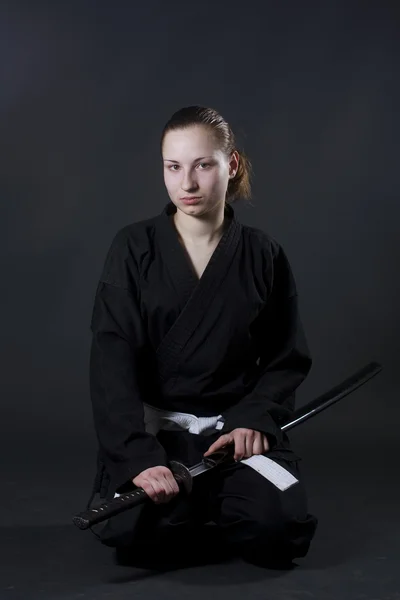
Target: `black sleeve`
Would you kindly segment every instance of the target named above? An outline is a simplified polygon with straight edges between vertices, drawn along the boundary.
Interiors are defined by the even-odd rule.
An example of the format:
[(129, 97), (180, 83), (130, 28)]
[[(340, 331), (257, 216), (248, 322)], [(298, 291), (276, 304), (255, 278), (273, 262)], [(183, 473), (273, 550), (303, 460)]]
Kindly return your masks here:
[(257, 381), (252, 391), (224, 413), (225, 423), (221, 433), (229, 432), (238, 427), (254, 429), (266, 434), (271, 448), (282, 442), (283, 434), (279, 424), (287, 419), (295, 408), (295, 391), (308, 375), (312, 365), (312, 360), (299, 313), (298, 297), (294, 277), (286, 255), (281, 246), (274, 241), (273, 266), (273, 280), (271, 292), (264, 307), (254, 323), (253, 334), (259, 357), (259, 363)]
[(146, 468), (159, 465), (167, 466), (167, 455), (156, 437), (145, 431), (143, 404), (140, 381), (140, 377), (146, 376), (146, 354), (148, 350), (148, 340), (141, 317), (138, 302), (137, 265), (126, 237), (122, 230), (115, 237), (108, 253), (102, 275), (97, 288), (91, 322), (92, 340), (90, 359), (90, 391), (95, 428), (100, 449), (107, 470), (110, 476), (110, 484), (116, 491), (122, 486)]

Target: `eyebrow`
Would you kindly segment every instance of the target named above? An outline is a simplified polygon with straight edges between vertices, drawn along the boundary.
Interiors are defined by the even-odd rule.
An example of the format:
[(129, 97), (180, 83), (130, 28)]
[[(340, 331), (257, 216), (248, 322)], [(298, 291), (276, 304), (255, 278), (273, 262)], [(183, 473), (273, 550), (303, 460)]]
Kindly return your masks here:
[[(193, 162), (198, 162), (196, 161), (202, 160), (208, 158), (214, 158), (211, 156), (202, 156), (204, 157), (200, 157), (193, 160)], [(175, 163), (179, 164), (179, 161), (177, 161), (170, 159), (164, 159), (164, 161), (172, 162)]]

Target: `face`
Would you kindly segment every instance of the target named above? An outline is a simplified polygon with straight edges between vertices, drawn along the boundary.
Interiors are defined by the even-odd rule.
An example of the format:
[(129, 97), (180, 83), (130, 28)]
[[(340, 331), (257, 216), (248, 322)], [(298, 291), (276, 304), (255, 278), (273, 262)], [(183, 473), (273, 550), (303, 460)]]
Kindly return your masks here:
[[(178, 209), (189, 215), (200, 216), (219, 207), (224, 204), (229, 180), (237, 171), (239, 156), (237, 152), (233, 152), (231, 157), (227, 157), (219, 148), (218, 142), (210, 129), (203, 126), (193, 126), (193, 127), (168, 132), (165, 136), (162, 150), (164, 169), (164, 181), (171, 201), (176, 205)], [(184, 198), (196, 198), (195, 203), (189, 204), (184, 202)]]

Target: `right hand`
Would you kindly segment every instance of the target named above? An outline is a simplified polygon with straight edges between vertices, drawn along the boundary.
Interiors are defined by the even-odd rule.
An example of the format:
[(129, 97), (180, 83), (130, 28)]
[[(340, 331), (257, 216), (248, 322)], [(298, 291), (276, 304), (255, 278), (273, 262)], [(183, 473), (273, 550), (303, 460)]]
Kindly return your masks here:
[(164, 466), (155, 466), (147, 469), (143, 471), (132, 480), (133, 484), (138, 487), (142, 488), (154, 503), (167, 503), (180, 492), (179, 487), (170, 469)]

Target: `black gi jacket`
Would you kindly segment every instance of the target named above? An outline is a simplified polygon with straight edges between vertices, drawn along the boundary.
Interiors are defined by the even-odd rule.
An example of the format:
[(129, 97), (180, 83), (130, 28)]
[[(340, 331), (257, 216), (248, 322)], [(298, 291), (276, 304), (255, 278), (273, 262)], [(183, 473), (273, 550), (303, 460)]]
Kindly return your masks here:
[(278, 425), (294, 411), (295, 391), (307, 376), (312, 362), (299, 314), (296, 285), (286, 254), (278, 242), (262, 230), (238, 223), (233, 207), (226, 204), (224, 233), (199, 281), (180, 242), (171, 215), (177, 208), (169, 201), (160, 215), (125, 226), (114, 235), (96, 291), (91, 324), (93, 334), (90, 361), (90, 386), (95, 428), (99, 444), (98, 469), (95, 487), (107, 486), (102, 496), (110, 497), (143, 470), (152, 466), (168, 464), (166, 452), (155, 436), (144, 431), (143, 402), (162, 408), (204, 416), (223, 414), (225, 421), (221, 434), (242, 427), (258, 430), (268, 435), (271, 455), (293, 456), (288, 438)]

